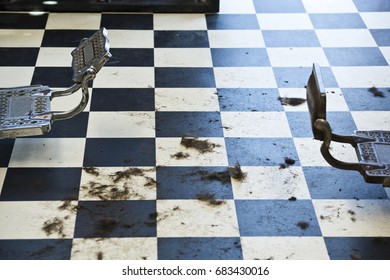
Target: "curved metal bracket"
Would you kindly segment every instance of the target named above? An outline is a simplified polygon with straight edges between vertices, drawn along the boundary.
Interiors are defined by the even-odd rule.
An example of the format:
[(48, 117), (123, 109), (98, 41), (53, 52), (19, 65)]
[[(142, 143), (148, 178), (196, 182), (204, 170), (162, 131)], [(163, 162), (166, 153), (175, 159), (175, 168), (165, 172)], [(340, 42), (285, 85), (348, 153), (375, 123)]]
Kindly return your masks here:
[(80, 83), (76, 83), (67, 89), (60, 91), (53, 91), (51, 95), (51, 99), (56, 98), (54, 97), (59, 97), (71, 95), (73, 93), (77, 91), (81, 88), (81, 84)]
[[(94, 79), (96, 75), (96, 71), (92, 68), (91, 68), (86, 71), (84, 75), (81, 83), (82, 93), (82, 98), (78, 106), (68, 111), (62, 112), (57, 112), (53, 113), (52, 120), (55, 121), (69, 119), (75, 116), (83, 111), (88, 103), (89, 99), (89, 94), (88, 83), (89, 81)], [(61, 93), (56, 96), (62, 96), (67, 95), (69, 94), (65, 91)], [(69, 92), (70, 95), (73, 92)]]
[(331, 128), (329, 124), (326, 120), (322, 119), (317, 119), (314, 123), (315, 128), (321, 131), (323, 135), (323, 140), (320, 151), (325, 160), (332, 166), (336, 168), (348, 170), (355, 170), (359, 172), (363, 175), (365, 175), (366, 170), (371, 169), (382, 168), (384, 167), (376, 164), (362, 163), (356, 162), (358, 163), (344, 162), (339, 160), (333, 157), (329, 151), (330, 146), (332, 139), (332, 135)]

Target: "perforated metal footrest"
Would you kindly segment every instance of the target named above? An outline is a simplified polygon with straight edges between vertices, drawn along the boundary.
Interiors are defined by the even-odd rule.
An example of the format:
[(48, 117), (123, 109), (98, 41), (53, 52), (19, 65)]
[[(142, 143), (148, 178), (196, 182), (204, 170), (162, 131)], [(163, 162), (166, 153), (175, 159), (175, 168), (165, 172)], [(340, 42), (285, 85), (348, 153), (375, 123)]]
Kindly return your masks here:
[[(390, 131), (356, 131), (354, 135), (371, 138), (372, 141), (363, 142), (357, 144), (357, 150), (359, 158), (362, 163), (366, 163), (371, 165), (372, 167), (368, 165), (366, 169), (366, 173), (368, 177), (383, 177), (385, 178), (390, 177)], [(379, 168), (375, 168), (375, 164), (381, 167)]]
[(40, 135), (46, 132), (50, 131), (52, 121), (51, 118), (50, 107), (51, 91), (49, 86), (35, 85), (33, 86), (19, 87), (0, 90), (0, 138), (13, 138), (23, 136), (27, 136)]
[[(59, 120), (65, 120), (73, 117), (82, 112), (89, 101), (88, 82), (94, 79), (102, 67), (111, 57), (109, 50), (109, 42), (107, 36), (107, 29), (101, 28), (91, 36), (82, 40), (77, 48), (71, 52), (72, 58), (73, 80), (75, 84), (67, 89), (59, 91), (53, 91), (47, 86), (37, 85), (12, 88), (0, 90), (0, 138), (11, 138), (40, 135), (50, 131), (52, 123)], [(82, 88), (82, 98), (79, 104), (74, 108), (70, 110), (62, 112), (51, 112), (50, 107), (50, 103), (53, 98), (70, 95)]]

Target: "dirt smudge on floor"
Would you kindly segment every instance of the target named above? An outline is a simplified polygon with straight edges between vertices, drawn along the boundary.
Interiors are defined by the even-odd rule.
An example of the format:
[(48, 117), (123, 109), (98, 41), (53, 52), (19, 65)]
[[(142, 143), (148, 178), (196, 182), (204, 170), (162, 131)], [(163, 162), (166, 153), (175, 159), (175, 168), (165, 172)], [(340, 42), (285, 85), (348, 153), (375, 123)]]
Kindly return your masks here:
[(98, 198), (102, 200), (125, 200), (129, 198), (130, 198), (130, 193), (128, 188), (126, 184), (120, 187), (113, 185), (102, 184), (97, 182), (90, 181), (87, 186), (82, 186), (83, 189), (87, 190), (87, 195), (91, 197)]
[(55, 246), (54, 246), (48, 245), (50, 246), (47, 246), (35, 252), (31, 253), (31, 257), (43, 256), (45, 255), (49, 256), (51, 253), (55, 248)]
[(42, 230), (47, 234), (45, 235), (49, 236), (53, 234), (57, 234), (61, 237), (65, 237), (64, 230), (64, 224), (63, 220), (57, 217), (53, 218), (53, 219), (45, 221), (43, 227), (42, 225)]
[(174, 153), (176, 154), (170, 156), (173, 158), (180, 159), (184, 159), (189, 157), (190, 155), (188, 153), (178, 152), (179, 153)]
[(278, 97), (278, 99), (281, 103), (282, 105), (289, 106), (298, 106), (306, 102), (306, 99), (302, 98), (292, 97)]
[(79, 208), (79, 206), (77, 205), (72, 205), (72, 200), (66, 200), (58, 207), (57, 208), (58, 210), (65, 211), (65, 210), (73, 212), (77, 211)]
[(247, 174), (243, 172), (239, 163), (237, 163), (234, 167), (230, 167), (223, 171), (213, 171), (213, 172), (206, 170), (199, 170), (192, 173), (189, 175), (200, 175), (201, 179), (202, 180), (215, 181), (219, 181), (222, 183), (227, 183), (231, 182), (231, 178), (236, 179), (234, 180), (242, 181), (246, 178)]
[(310, 225), (307, 221), (299, 221), (297, 224), (297, 226), (304, 230), (308, 228)]
[(206, 153), (211, 152), (215, 149), (214, 148), (221, 146), (213, 143), (211, 143), (207, 140), (200, 140), (196, 137), (192, 137), (185, 135), (183, 135), (180, 143), (182, 145), (186, 148), (191, 148), (195, 149), (201, 153), (202, 154)]
[(214, 181), (219, 181), (223, 183), (227, 183), (230, 182), (230, 175), (229, 170), (223, 171), (216, 171), (212, 172), (205, 170), (200, 170), (193, 173), (191, 174), (194, 175), (200, 175), (201, 179), (201, 180)]
[(239, 181), (243, 181), (246, 178), (247, 174), (242, 171), (241, 166), (238, 161), (234, 167), (230, 167), (229, 170), (230, 176), (234, 179)]
[(101, 174), (100, 173), (97, 168), (93, 167), (84, 167), (83, 170), (87, 173), (97, 177)]
[(373, 96), (376, 97), (385, 98), (385, 94), (381, 91), (379, 90), (374, 86), (370, 88), (368, 88), (368, 90), (371, 94), (372, 93)]
[[(112, 172), (109, 174), (104, 174), (96, 168), (94, 168), (84, 172), (86, 172), (95, 176), (99, 174), (99, 180), (91, 180), (87, 183), (81, 186), (85, 193), (85, 195), (91, 198), (98, 198), (101, 200), (126, 200), (132, 197), (142, 197), (136, 190), (131, 187), (134, 182), (131, 181), (135, 177), (143, 177), (146, 182), (142, 183), (144, 187), (156, 187), (158, 184), (156, 180), (152, 177), (148, 176), (146, 172), (151, 170), (146, 170), (138, 168), (128, 168), (120, 171)], [(139, 185), (139, 182), (135, 183)]]
[(348, 213), (352, 216), (350, 217), (351, 221), (356, 222), (356, 215), (355, 217), (356, 213), (352, 210), (348, 210)]
[(219, 206), (226, 203), (225, 201), (221, 200), (217, 200), (215, 199), (215, 195), (210, 193), (205, 193), (203, 194), (199, 194), (197, 195), (197, 199), (200, 201), (205, 202), (210, 206)]
[(104, 217), (106, 218), (101, 218), (98, 222), (96, 226), (95, 235), (100, 236), (106, 236), (110, 233), (112, 232), (120, 225), (120, 221), (117, 219), (109, 217)]
[(284, 163), (280, 164), (279, 170), (280, 169), (284, 169), (290, 166), (295, 164), (296, 161), (295, 160), (288, 157), (285, 157), (284, 159)]
[(111, 177), (113, 182), (116, 183), (124, 179), (127, 180), (131, 178), (133, 176), (144, 176), (144, 170), (137, 168), (130, 168), (123, 171), (118, 171), (113, 174), (108, 176)]

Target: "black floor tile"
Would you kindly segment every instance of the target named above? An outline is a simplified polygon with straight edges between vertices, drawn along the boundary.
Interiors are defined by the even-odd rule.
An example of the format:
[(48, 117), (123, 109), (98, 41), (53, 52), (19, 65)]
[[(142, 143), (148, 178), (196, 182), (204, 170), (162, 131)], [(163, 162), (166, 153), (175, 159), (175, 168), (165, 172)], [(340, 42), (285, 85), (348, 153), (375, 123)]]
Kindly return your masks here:
[(196, 167), (157, 167), (157, 179), (158, 183), (157, 194), (157, 199), (199, 199), (200, 197), (208, 195), (216, 199), (233, 199), (232, 187), (231, 186), (230, 175), (228, 167), (206, 167), (202, 168)]
[(366, 183), (361, 175), (355, 171), (335, 169), (335, 168), (328, 166), (321, 167), (305, 166), (303, 168), (307, 184), (312, 198), (315, 199), (389, 199), (382, 185), (376, 184), (370, 184)]
[(52, 88), (67, 88), (73, 85), (74, 83), (72, 79), (73, 77), (73, 71), (70, 65), (67, 67), (37, 67), (35, 68), (31, 84), (39, 84), (46, 85)]
[(314, 209), (310, 200), (300, 200), (294, 201), (284, 200), (235, 200), (238, 222), (240, 230), (240, 236), (321, 236), (321, 233)]
[(12, 152), (15, 140), (13, 139), (1, 139), (0, 142), (0, 167), (7, 167), (9, 163), (9, 161), (11, 157)]
[(218, 112), (156, 112), (156, 131), (157, 137), (180, 137), (184, 135), (184, 134), (193, 136), (194, 137), (223, 137), (223, 132), (220, 115)]
[(71, 47), (76, 48), (80, 43), (83, 38), (88, 38), (96, 32), (96, 30), (46, 30), (43, 39), (42, 43), (42, 47)]
[(324, 238), (328, 251), (331, 260), (390, 260), (390, 238), (386, 237), (326, 237)]
[(158, 238), (158, 259), (163, 260), (242, 260), (241, 244), (239, 238), (231, 237), (208, 238), (204, 237), (200, 238), (191, 237), (189, 238)]
[(0, 259), (3, 260), (70, 260), (72, 241), (71, 239), (63, 239), (59, 240), (53, 239), (37, 239), (31, 240), (25, 239), (27, 240), (0, 240)]
[(103, 13), (101, 21), (101, 27), (105, 27), (107, 29), (115, 29), (136, 30), (153, 30), (153, 14), (113, 14)]
[(154, 89), (150, 88), (131, 89), (123, 88), (113, 89), (97, 88), (93, 90), (90, 111), (155, 111), (154, 98)]
[(241, 14), (210, 14), (206, 16), (207, 26), (208, 30), (232, 30), (255, 29), (259, 29), (259, 26), (257, 18), (255, 14), (247, 14), (249, 15)]
[(255, 67), (270, 66), (270, 64), (267, 52), (265, 48), (237, 48), (233, 49), (227, 48), (214, 48), (211, 49), (213, 64), (214, 67)]
[(302, 0), (292, 0), (288, 1), (280, 0), (253, 0), (255, 7), (257, 13), (300, 13), (305, 12), (305, 9), (301, 1)]
[(1, 59), (0, 62), (0, 66), (35, 66), (39, 51), (39, 48), (0, 48), (0, 55)]
[(83, 166), (91, 167), (102, 166), (155, 166), (156, 159), (155, 158), (155, 139), (153, 138), (99, 138), (88, 138), (86, 144), (84, 162)]
[(81, 168), (8, 168), (0, 198), (1, 201), (33, 201), (66, 200), (77, 200), (79, 191), (81, 172)]
[(154, 66), (154, 52), (152, 48), (148, 49), (130, 48), (111, 48), (110, 53), (112, 54), (112, 58), (106, 63), (106, 66), (130, 66), (134, 67), (138, 66), (142, 67), (143, 66)]
[(154, 31), (154, 37), (155, 47), (158, 48), (176, 48), (174, 47), (181, 48), (208, 48), (209, 46), (207, 31)]
[(155, 68), (155, 88), (162, 88), (214, 88), (215, 84), (214, 73), (212, 68)]
[(74, 237), (79, 238), (99, 238), (132, 237), (156, 237), (156, 208), (155, 201), (144, 201), (79, 201)]
[(46, 25), (48, 14), (36, 15), (25, 14), (19, 13), (2, 13), (1, 17), (0, 18), (0, 29), (44, 29)]
[(279, 93), (277, 89), (265, 88), (248, 89), (248, 88), (223, 88), (218, 90), (218, 94), (221, 113), (223, 111), (243, 111), (247, 112), (256, 111), (284, 111), (283, 107), (278, 99)]
[[(386, 102), (386, 99), (390, 97), (390, 88), (376, 88), (343, 88), (342, 91), (344, 97), (347, 103), (350, 110), (353, 111), (390, 111), (390, 102)], [(361, 101), (364, 100), (364, 102)]]
[(225, 140), (228, 156), (229, 165), (234, 166), (237, 162), (244, 166), (277, 166), (283, 163), (285, 158), (287, 157), (296, 161), (295, 164), (299, 165), (298, 157), (294, 143), (291, 138), (226, 138)]

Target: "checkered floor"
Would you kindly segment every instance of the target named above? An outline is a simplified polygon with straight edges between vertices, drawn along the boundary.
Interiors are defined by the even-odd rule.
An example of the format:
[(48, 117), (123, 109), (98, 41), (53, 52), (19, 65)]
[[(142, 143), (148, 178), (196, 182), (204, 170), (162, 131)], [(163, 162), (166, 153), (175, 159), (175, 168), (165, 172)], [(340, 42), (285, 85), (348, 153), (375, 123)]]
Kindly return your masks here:
[[(312, 138), (306, 103), (295, 106), (281, 103), (280, 97), (305, 98), (305, 87), (314, 61), (320, 64), (328, 94), (328, 116), (335, 133), (348, 134), (357, 129), (390, 129), (390, 2), (385, 0), (222, 0), (219, 14), (156, 14), (106, 13), (70, 14), (50, 13), (31, 15), (24, 13), (0, 13), (0, 88), (40, 83), (59, 90), (71, 85), (71, 51), (80, 41), (104, 25), (108, 31), (113, 57), (99, 73), (91, 88), (91, 100), (86, 110), (74, 119), (54, 123), (52, 132), (44, 136), (0, 140), (0, 259), (7, 259), (249, 259), (390, 259), (390, 190), (378, 185), (365, 183), (357, 172), (337, 170), (329, 166), (320, 156), (320, 143)], [(53, 103), (54, 110), (71, 109), (82, 96), (78, 93), (73, 96), (58, 98)], [(332, 153), (345, 160), (355, 161), (353, 150), (345, 145), (334, 145)], [(374, 86), (381, 94), (371, 94)]]

